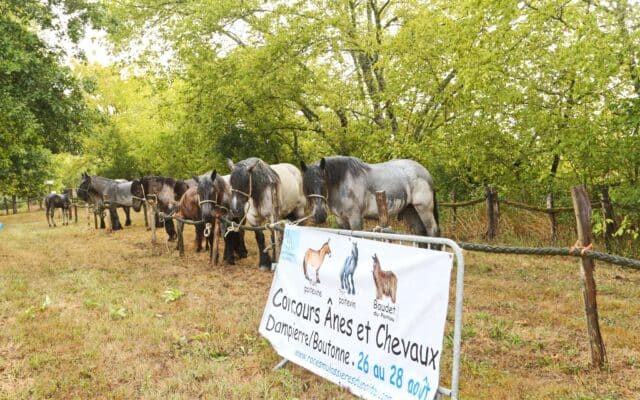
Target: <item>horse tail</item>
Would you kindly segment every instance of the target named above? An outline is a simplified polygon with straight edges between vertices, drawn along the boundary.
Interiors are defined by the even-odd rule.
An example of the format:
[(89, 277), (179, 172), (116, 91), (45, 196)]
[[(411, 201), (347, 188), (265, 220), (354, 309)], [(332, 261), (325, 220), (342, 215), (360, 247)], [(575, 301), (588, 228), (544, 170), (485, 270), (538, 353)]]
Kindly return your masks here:
[(435, 188), (432, 189), (433, 193), (433, 214), (436, 225), (437, 235), (438, 237), (440, 232), (439, 225), (439, 218), (438, 209), (437, 205), (436, 192)]

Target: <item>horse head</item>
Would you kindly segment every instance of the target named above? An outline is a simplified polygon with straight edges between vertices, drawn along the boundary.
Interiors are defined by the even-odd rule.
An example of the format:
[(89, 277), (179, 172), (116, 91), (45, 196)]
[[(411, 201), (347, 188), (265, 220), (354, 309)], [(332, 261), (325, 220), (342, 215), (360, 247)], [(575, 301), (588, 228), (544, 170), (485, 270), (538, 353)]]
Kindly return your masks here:
[(245, 209), (250, 198), (255, 198), (254, 190), (253, 173), (259, 161), (257, 158), (251, 158), (234, 164), (231, 159), (226, 160), (231, 170), (230, 179), (231, 190), (232, 192), (230, 206), (230, 210), (233, 217), (242, 219), (245, 215)]
[(132, 205), (135, 211), (138, 212), (142, 206), (143, 202), (146, 201), (145, 192), (141, 180), (131, 180), (131, 186), (130, 190), (132, 199)]
[(309, 200), (312, 205), (312, 213), (315, 223), (320, 224), (324, 223), (328, 217), (325, 208), (327, 201), (328, 193), (325, 169), (325, 160), (323, 157), (319, 162), (308, 166), (301, 160), (301, 168), (303, 172), (303, 190), (305, 195)]
[(372, 255), (373, 263), (373, 271), (380, 271), (381, 268), (379, 260), (377, 256), (378, 255), (374, 253), (373, 257)]
[(77, 194), (79, 198), (86, 202), (90, 202), (90, 198), (89, 194), (91, 183), (91, 177), (85, 172), (83, 172), (80, 183), (78, 186), (77, 190)]
[(223, 193), (220, 193), (220, 188), (216, 185), (217, 171), (213, 170), (210, 174), (206, 174), (202, 177), (192, 176), (197, 183), (197, 191), (199, 199), (199, 204), (201, 211), (202, 219), (206, 222), (212, 222), (213, 214), (216, 208), (216, 206), (221, 205), (222, 201)]

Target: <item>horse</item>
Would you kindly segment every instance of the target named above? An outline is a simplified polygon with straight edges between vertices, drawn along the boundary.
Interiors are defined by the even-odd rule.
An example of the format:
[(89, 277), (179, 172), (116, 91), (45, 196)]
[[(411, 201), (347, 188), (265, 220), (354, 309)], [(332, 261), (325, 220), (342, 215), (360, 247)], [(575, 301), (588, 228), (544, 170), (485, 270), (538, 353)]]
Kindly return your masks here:
[[(199, 205), (199, 201), (197, 189), (198, 188), (192, 187), (186, 190), (182, 195), (180, 200), (175, 208), (174, 216), (178, 217), (182, 219), (187, 219), (195, 221), (201, 221), (201, 211)], [(197, 252), (202, 251), (202, 240), (204, 237), (204, 223), (199, 223), (195, 225), (196, 235), (195, 243)], [(184, 222), (178, 220), (177, 239), (177, 248), (182, 257), (184, 254), (183, 234)]]
[(373, 277), (376, 288), (376, 300), (382, 300), (383, 296), (390, 297), (393, 304), (396, 302), (397, 280), (397, 276), (391, 271), (386, 271), (382, 270), (377, 256), (375, 253), (372, 257), (373, 261)]
[[(180, 199), (176, 199), (175, 189), (176, 181), (174, 178), (159, 176), (145, 176), (140, 179), (135, 181), (132, 187), (132, 192), (135, 196), (155, 201), (160, 211), (166, 214), (171, 214)], [(164, 226), (169, 237), (169, 241), (176, 240), (177, 237), (174, 224), (172, 219), (164, 219)], [(155, 223), (157, 227), (161, 226), (161, 221), (156, 213), (154, 224)]]
[[(85, 172), (83, 172), (81, 180), (77, 190), (78, 197), (85, 202), (94, 204), (94, 213), (100, 215), (100, 228), (103, 229), (105, 228), (103, 209), (105, 209), (103, 195), (97, 191), (92, 186), (92, 177)], [(116, 213), (109, 209), (112, 228), (121, 226)]]
[(62, 212), (63, 225), (69, 225), (70, 207), (71, 203), (69, 195), (69, 190), (65, 189), (62, 194), (51, 193), (45, 197), (45, 211), (47, 220), (49, 227), (56, 227), (54, 216), (55, 208), (60, 208)]
[(115, 187), (111, 187), (111, 192), (109, 193), (110, 199), (109, 201), (115, 203), (117, 207), (122, 208), (126, 217), (125, 226), (130, 226), (132, 222), (130, 216), (130, 208), (134, 208), (134, 211), (139, 212), (142, 206), (143, 198), (132, 195), (132, 189), (133, 181), (128, 181), (124, 179), (114, 179)]
[(341, 276), (341, 288), (347, 291), (348, 294), (355, 294), (355, 285), (353, 276), (358, 262), (358, 253), (357, 242), (353, 240), (352, 250), (350, 255), (346, 259), (343, 265)]
[[(231, 197), (231, 190), (229, 182), (229, 175), (219, 176), (215, 170), (199, 177), (195, 176), (193, 178), (197, 185), (196, 187), (199, 205), (203, 222), (214, 225), (213, 218), (228, 214), (229, 205)], [(224, 238), (225, 245), (223, 259), (227, 264), (232, 265), (235, 263), (235, 257), (242, 258), (247, 258), (247, 250), (244, 243), (244, 231), (233, 232), (225, 232), (228, 225), (221, 221), (220, 228), (220, 233)], [(213, 234), (210, 234), (208, 238), (209, 246), (213, 246)]]
[(312, 267), (316, 269), (316, 278), (315, 283), (320, 283), (319, 278), (319, 270), (322, 265), (324, 260), (327, 255), (331, 258), (331, 250), (329, 246), (329, 239), (317, 250), (311, 249), (307, 249), (303, 261), (303, 270), (305, 278), (311, 283), (313, 283), (310, 277), (308, 277), (307, 270), (307, 266)]
[[(299, 170), (293, 165), (284, 163), (270, 166), (258, 158), (249, 158), (234, 164), (230, 159), (226, 160), (231, 170), (230, 181), (232, 195), (230, 205), (231, 214), (252, 226), (256, 227), (266, 220), (272, 223), (286, 217), (303, 218), (306, 201), (302, 188), (302, 176)], [(255, 233), (258, 245), (260, 258), (260, 270), (271, 270), (271, 258), (264, 252), (265, 244), (264, 233), (257, 229)]]
[[(131, 224), (129, 208), (133, 208), (137, 213), (141, 209), (143, 199), (132, 195), (132, 188), (133, 182), (127, 181), (122, 179), (114, 180), (98, 176), (89, 176), (86, 172), (83, 173), (81, 182), (78, 189), (78, 197), (88, 202), (94, 202), (97, 212), (104, 208), (108, 208), (110, 214), (112, 231), (122, 229), (116, 208), (120, 207), (125, 210), (126, 218), (126, 226)], [(103, 218), (101, 214), (101, 228), (105, 227)]]
[(375, 164), (368, 164), (355, 157), (339, 156), (325, 157), (308, 167), (302, 160), (301, 165), (304, 175), (304, 193), (313, 205), (313, 218), (316, 224), (324, 223), (327, 218), (326, 206), (334, 216), (342, 229), (362, 230), (364, 219), (378, 219), (378, 210), (375, 194), (378, 190), (386, 193), (387, 206), (389, 215), (404, 219), (419, 235), (439, 237), (438, 215), (435, 191), (432, 177), (425, 168), (413, 160), (401, 159)]

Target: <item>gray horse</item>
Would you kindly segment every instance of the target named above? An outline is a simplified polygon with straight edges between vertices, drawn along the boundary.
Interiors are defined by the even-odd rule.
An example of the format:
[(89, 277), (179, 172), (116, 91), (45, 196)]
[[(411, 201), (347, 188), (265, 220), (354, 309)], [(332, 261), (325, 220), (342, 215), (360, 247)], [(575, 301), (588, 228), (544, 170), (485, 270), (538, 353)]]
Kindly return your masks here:
[[(131, 224), (129, 208), (133, 208), (135, 212), (139, 212), (142, 206), (143, 199), (132, 195), (132, 182), (121, 179), (114, 180), (98, 176), (89, 176), (86, 172), (83, 173), (81, 182), (78, 189), (78, 197), (88, 202), (94, 203), (97, 211), (108, 208), (110, 213), (112, 231), (122, 229), (117, 213), (117, 208), (123, 208), (126, 215), (126, 226)], [(101, 218), (101, 228), (104, 228), (104, 220)]]
[(305, 195), (313, 205), (313, 216), (316, 223), (324, 223), (327, 217), (325, 206), (334, 214), (340, 227), (346, 229), (361, 230), (363, 226), (363, 218), (378, 219), (378, 209), (376, 201), (376, 191), (384, 191), (386, 195), (388, 212), (391, 217), (404, 218), (407, 223), (411, 225), (417, 234), (435, 237), (439, 236), (438, 218), (435, 191), (432, 177), (426, 169), (415, 161), (403, 159), (376, 164), (368, 164), (355, 157), (335, 156), (324, 158), (310, 166), (300, 163), (304, 172), (303, 186)]

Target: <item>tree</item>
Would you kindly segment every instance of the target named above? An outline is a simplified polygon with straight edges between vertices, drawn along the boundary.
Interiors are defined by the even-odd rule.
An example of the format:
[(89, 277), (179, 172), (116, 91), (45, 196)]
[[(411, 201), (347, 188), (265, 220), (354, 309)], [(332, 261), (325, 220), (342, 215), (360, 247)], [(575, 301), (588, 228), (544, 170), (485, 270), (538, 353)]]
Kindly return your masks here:
[(80, 150), (80, 137), (90, 129), (92, 117), (86, 108), (82, 89), (69, 68), (60, 63), (61, 50), (48, 47), (37, 34), (46, 28), (54, 28), (52, 7), (63, 4), (67, 12), (77, 14), (70, 21), (66, 31), (72, 37), (77, 37), (83, 22), (87, 22), (95, 9), (80, 2), (70, 2), (52, 1), (47, 4), (33, 0), (23, 1), (6, 1), (0, 4), (0, 54), (4, 54), (0, 61), (0, 157), (0, 186), (3, 192), (9, 194), (37, 194), (43, 187), (43, 177), (50, 175), (50, 154), (65, 151), (76, 152)]

